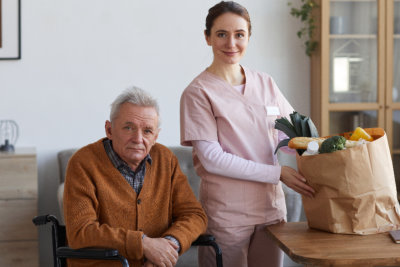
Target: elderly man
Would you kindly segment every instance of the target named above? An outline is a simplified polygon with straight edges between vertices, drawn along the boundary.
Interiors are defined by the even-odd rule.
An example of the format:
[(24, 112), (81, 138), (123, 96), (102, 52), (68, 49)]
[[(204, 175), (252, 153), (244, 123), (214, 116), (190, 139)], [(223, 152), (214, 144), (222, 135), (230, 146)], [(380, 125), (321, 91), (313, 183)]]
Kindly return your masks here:
[[(206, 230), (207, 218), (200, 204), (196, 199), (185, 176), (180, 169), (177, 159), (169, 149), (156, 142), (159, 132), (159, 114), (157, 102), (141, 89), (134, 88), (124, 91), (112, 104), (110, 118), (105, 124), (106, 138), (101, 139), (80, 149), (70, 159), (67, 171), (64, 192), (64, 212), (68, 243), (72, 248), (93, 247), (117, 248), (121, 254), (127, 258), (131, 266), (175, 266), (179, 255), (188, 249), (193, 241)], [(119, 266), (118, 262), (87, 260), (69, 260), (68, 266)]]

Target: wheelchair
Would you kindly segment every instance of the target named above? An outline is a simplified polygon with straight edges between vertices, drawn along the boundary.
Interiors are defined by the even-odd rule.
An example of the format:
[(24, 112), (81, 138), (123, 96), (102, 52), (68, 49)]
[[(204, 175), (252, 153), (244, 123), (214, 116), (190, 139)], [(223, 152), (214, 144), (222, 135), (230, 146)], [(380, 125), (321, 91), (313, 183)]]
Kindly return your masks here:
[[(64, 225), (61, 225), (56, 217), (52, 215), (41, 215), (33, 218), (33, 223), (37, 226), (44, 225), (51, 221), (52, 225), (52, 248), (54, 263), (54, 267), (66, 267), (66, 258), (85, 259), (110, 260), (120, 261), (123, 267), (129, 267), (129, 264), (126, 258), (119, 254), (118, 250), (114, 249), (83, 248), (79, 249), (73, 249), (68, 247), (66, 237), (66, 230)], [(223, 267), (222, 258), (222, 252), (212, 235), (200, 235), (192, 244), (192, 246), (210, 246), (214, 249), (216, 256), (216, 261), (217, 267)]]

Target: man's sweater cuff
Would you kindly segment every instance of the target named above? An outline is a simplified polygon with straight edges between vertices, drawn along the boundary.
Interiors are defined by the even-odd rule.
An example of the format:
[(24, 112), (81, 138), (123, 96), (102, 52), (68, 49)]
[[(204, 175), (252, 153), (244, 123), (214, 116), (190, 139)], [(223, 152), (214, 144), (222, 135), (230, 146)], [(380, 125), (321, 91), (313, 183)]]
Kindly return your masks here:
[(128, 258), (139, 260), (143, 258), (143, 254), (142, 237), (143, 233), (139, 231), (129, 231), (127, 232), (126, 245), (126, 255), (128, 255)]

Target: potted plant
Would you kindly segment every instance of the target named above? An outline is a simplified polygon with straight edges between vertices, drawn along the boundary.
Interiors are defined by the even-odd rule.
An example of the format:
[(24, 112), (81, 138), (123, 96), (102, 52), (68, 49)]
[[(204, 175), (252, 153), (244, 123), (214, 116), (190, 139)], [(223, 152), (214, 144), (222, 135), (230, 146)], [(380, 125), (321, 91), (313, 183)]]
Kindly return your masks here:
[(299, 19), (302, 23), (302, 27), (300, 29), (297, 33), (298, 38), (304, 41), (305, 48), (305, 53), (309, 56), (317, 49), (318, 42), (313, 39), (314, 30), (316, 29), (315, 20), (313, 14), (313, 9), (319, 7), (314, 0), (301, 0), (301, 6), (297, 8), (293, 6), (292, 2), (289, 2), (288, 5), (291, 6), (290, 14), (295, 17)]

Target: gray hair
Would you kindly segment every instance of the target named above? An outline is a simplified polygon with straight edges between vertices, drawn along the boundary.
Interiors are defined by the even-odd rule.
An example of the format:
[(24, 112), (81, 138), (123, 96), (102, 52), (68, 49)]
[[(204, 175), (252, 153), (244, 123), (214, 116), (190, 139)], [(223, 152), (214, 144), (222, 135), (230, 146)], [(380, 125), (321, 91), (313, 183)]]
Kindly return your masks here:
[[(121, 105), (127, 102), (138, 106), (149, 107), (153, 107), (156, 111), (159, 118), (159, 107), (156, 99), (149, 94), (145, 91), (140, 88), (134, 86), (127, 89), (122, 92), (114, 101), (111, 105), (110, 119), (111, 123), (116, 117), (120, 109)], [(160, 125), (160, 119), (158, 124)]]

